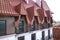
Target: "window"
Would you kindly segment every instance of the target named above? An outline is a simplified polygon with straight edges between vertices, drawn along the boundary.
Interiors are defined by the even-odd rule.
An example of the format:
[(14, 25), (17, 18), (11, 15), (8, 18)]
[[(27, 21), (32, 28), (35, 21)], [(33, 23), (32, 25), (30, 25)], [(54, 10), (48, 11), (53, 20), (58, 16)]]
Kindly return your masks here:
[(21, 16), (19, 24), (19, 33), (27, 32), (28, 28), (27, 30), (27, 25), (26, 16), (25, 15), (21, 15)]
[(22, 20), (20, 20), (19, 25), (19, 31), (20, 33), (24, 32), (24, 21)]
[(47, 28), (48, 28), (47, 17), (44, 17), (44, 23), (42, 25), (42, 29)]
[(52, 38), (50, 36), (50, 30), (48, 30), (48, 39)]
[(49, 28), (51, 26), (49, 22), (48, 25)]
[(34, 21), (32, 25), (31, 26), (31, 31), (37, 30), (38, 28), (38, 23), (37, 19), (38, 21), (37, 17), (34, 17)]
[(0, 35), (5, 35), (6, 33), (6, 21), (1, 21), (0, 19)]
[(44, 17), (44, 22), (47, 23), (47, 17)]
[(35, 33), (31, 35), (31, 40), (36, 40), (36, 34)]
[(31, 29), (29, 30), (34, 31), (35, 29), (35, 20), (31, 26)]
[(52, 26), (53, 20), (51, 16), (50, 23), (51, 21), (51, 28)]
[(37, 29), (39, 29), (38, 25), (39, 25), (38, 21), (38, 17), (36, 15), (35, 17), (35, 29), (39, 30)]
[(20, 37), (18, 37), (18, 40), (24, 40), (24, 36)]
[(42, 31), (42, 40), (45, 40), (45, 33), (46, 32)]
[(51, 25), (53, 22), (52, 16), (50, 22), (51, 20)]

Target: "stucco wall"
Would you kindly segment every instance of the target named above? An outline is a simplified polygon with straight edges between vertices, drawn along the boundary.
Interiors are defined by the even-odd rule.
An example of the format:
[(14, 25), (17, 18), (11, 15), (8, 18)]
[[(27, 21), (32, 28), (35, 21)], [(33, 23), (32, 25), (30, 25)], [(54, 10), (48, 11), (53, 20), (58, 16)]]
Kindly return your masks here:
[(14, 23), (14, 17), (0, 17), (0, 20), (6, 20), (6, 33), (9, 34), (14, 33), (15, 32)]
[(60, 27), (57, 27), (53, 28), (53, 39), (56, 40), (60, 40)]

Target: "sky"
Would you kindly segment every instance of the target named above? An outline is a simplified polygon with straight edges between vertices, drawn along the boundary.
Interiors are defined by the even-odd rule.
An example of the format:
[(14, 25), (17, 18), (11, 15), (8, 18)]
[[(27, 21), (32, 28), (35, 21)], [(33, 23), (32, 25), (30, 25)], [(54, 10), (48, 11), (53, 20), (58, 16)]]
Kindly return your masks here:
[(60, 0), (45, 0), (47, 3), (50, 9), (54, 14), (51, 15), (53, 15), (53, 19), (56, 21), (60, 21)]
[(60, 21), (60, 0), (46, 0), (47, 3), (50, 9), (54, 14), (53, 15), (53, 19), (56, 21)]

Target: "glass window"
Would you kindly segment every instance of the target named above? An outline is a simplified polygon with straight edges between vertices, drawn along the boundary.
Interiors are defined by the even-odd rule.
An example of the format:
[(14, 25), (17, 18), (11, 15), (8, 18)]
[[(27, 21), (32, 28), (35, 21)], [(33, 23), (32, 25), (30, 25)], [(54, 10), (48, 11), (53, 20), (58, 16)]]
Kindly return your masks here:
[(50, 30), (48, 30), (48, 39), (52, 38), (50, 36)]
[(19, 32), (21, 32), (19, 33), (24, 32), (24, 21), (22, 20), (20, 20), (19, 25)]
[(42, 31), (42, 40), (45, 40), (45, 33), (46, 32)]
[(38, 22), (37, 17), (34, 17), (34, 21), (32, 25), (31, 26), (31, 31), (37, 30), (38, 28)]
[(21, 15), (21, 18), (19, 24), (19, 31), (20, 33), (27, 32), (28, 28), (27, 30), (27, 25), (26, 16), (25, 15)]
[(47, 17), (44, 17), (44, 22), (47, 23)]
[(31, 40), (36, 40), (36, 34), (35, 33), (31, 35)]
[(6, 21), (0, 21), (0, 35), (5, 35), (6, 31)]
[(31, 26), (31, 31), (34, 31), (35, 29), (35, 20)]
[(20, 37), (18, 37), (18, 40), (24, 40), (24, 36)]
[(51, 20), (50, 21), (52, 25), (53, 21), (52, 17), (51, 16)]

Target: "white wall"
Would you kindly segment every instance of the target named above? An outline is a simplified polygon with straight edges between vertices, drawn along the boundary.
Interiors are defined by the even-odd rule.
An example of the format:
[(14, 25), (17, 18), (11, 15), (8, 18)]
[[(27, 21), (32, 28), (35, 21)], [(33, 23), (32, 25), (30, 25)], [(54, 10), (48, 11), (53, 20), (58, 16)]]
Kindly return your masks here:
[(41, 40), (42, 36), (42, 31), (40, 31), (36, 33), (36, 40)]
[(53, 28), (50, 28), (50, 35), (54, 36), (53, 35)]
[(25, 35), (25, 40), (31, 40), (31, 33), (30, 35), (29, 33)]
[(0, 36), (0, 40), (15, 40), (15, 34), (11, 35), (3, 36)]
[[(31, 40), (31, 34), (36, 33), (36, 40), (41, 40), (42, 36), (42, 31), (45, 31), (45, 37), (49, 36), (48, 35), (48, 29), (42, 29), (44, 30), (39, 30), (31, 32), (21, 34), (17, 35), (16, 36), (18, 40), (18, 37), (25, 36), (25, 38), (23, 39), (27, 40)], [(52, 29), (50, 27), (51, 33), (52, 35)]]

